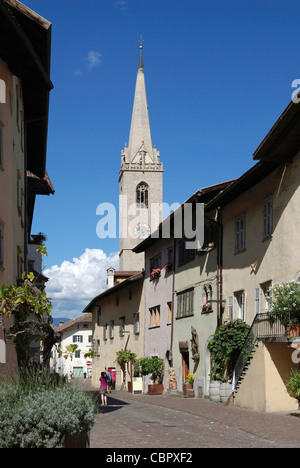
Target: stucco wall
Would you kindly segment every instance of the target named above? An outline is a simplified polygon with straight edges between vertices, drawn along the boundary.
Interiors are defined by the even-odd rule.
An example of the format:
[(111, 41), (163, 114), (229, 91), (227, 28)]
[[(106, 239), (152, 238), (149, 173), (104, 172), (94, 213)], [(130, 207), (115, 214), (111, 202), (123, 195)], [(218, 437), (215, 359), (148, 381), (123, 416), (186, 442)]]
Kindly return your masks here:
[[(189, 288), (194, 287), (194, 311), (193, 316), (187, 317), (177, 318), (177, 296), (174, 297), (174, 315), (173, 348), (174, 366), (177, 379), (177, 386), (179, 391), (182, 391), (182, 357), (179, 347), (179, 342), (188, 342), (189, 350), (189, 370), (194, 374), (196, 394), (197, 394), (197, 387), (202, 387), (202, 391), (204, 395), (208, 395), (209, 382), (210, 364), (209, 353), (207, 349), (208, 342), (216, 331), (217, 323), (217, 275), (216, 277), (217, 253), (215, 249), (206, 254), (196, 254), (195, 259), (187, 264), (177, 268), (175, 279), (175, 292), (177, 294)], [(203, 294), (203, 286), (211, 283), (213, 294), (213, 312), (206, 314), (202, 314)], [(195, 329), (198, 334), (200, 358), (199, 362), (192, 361), (191, 340), (191, 326)]]
[[(168, 303), (172, 303), (173, 293), (173, 283), (174, 263), (170, 272), (165, 271), (164, 266), (169, 260), (168, 253), (171, 248), (174, 254), (174, 239), (161, 239), (146, 251), (145, 266), (145, 343), (144, 352), (145, 356), (149, 356), (156, 355), (164, 360), (164, 380), (163, 382), (165, 390), (169, 388), (169, 360), (167, 354), (171, 349), (172, 327), (169, 317), (169, 312)], [(160, 255), (161, 261), (161, 276), (156, 280), (150, 280), (150, 263), (152, 258)], [(160, 309), (160, 325), (155, 327), (150, 327), (150, 309), (158, 306)], [(144, 378), (144, 391), (147, 391), (147, 385), (151, 382), (149, 378)]]
[[(120, 367), (116, 361), (116, 353), (122, 349), (129, 349), (139, 357), (143, 357), (144, 343), (144, 295), (143, 280), (138, 280), (131, 285), (102, 298), (98, 303), (101, 308), (101, 312), (100, 327), (97, 323), (97, 312), (93, 312), (93, 339), (100, 342), (100, 356), (93, 358), (92, 384), (99, 387), (99, 379), (102, 372), (111, 367), (116, 368), (116, 388), (120, 388), (122, 383), (123, 376)], [(108, 331), (107, 341), (103, 339), (104, 335), (103, 329), (105, 324), (111, 320), (114, 320), (114, 338), (110, 339)], [(140, 312), (140, 330), (139, 334), (134, 334), (134, 313)], [(125, 333), (123, 337), (119, 336), (119, 318), (125, 316)], [(117, 295), (118, 297), (118, 306), (117, 303)]]
[[(225, 206), (223, 210), (223, 243), (224, 247), (223, 266), (223, 291), (225, 300), (236, 292), (242, 290), (246, 291), (246, 322), (251, 324), (255, 315), (255, 288), (271, 280), (274, 284), (294, 279), (300, 268), (300, 251), (298, 247), (300, 239), (299, 227), (300, 223), (300, 213), (299, 209), (300, 197), (299, 181), (300, 177), (300, 159), (298, 155), (291, 164), (282, 165), (263, 180)], [(235, 254), (235, 219), (244, 214), (246, 218), (246, 250)], [(273, 199), (273, 234), (263, 240), (263, 204), (269, 198)], [(228, 318), (228, 301), (227, 301), (224, 319)], [(256, 265), (253, 271), (251, 266)], [(261, 312), (265, 311), (264, 305)]]
[(288, 348), (286, 343), (265, 343), (260, 342), (247, 371), (234, 399), (234, 405), (242, 407), (252, 409), (256, 411), (270, 412), (293, 411), (298, 409), (298, 405), (295, 399), (289, 396), (286, 390), (285, 382), (292, 367), (296, 368), (292, 361), (293, 348)]

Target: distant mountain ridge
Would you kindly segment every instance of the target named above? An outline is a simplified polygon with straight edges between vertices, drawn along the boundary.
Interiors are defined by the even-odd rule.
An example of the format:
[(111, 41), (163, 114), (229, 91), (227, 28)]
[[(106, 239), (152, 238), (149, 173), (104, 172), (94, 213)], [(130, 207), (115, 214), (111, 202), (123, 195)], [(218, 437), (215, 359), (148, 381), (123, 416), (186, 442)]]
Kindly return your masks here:
[(69, 318), (53, 318), (53, 326), (58, 327), (60, 323), (60, 322), (64, 322), (65, 323), (69, 321), (70, 320), (72, 319)]

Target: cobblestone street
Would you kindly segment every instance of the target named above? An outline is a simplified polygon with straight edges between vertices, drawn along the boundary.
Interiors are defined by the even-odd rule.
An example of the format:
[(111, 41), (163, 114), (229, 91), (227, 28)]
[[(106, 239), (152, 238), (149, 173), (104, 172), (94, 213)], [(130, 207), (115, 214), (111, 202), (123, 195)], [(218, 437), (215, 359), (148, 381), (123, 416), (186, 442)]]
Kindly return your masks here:
[(120, 391), (113, 391), (108, 397), (108, 407), (99, 407), (99, 413), (96, 418), (96, 423), (91, 432), (91, 448), (117, 449), (134, 448), (153, 448), (157, 449), (174, 448), (182, 449), (193, 448), (300, 448), (300, 418), (287, 414), (270, 414), (260, 413), (236, 407), (228, 407), (220, 403), (213, 403), (206, 399), (188, 398), (173, 396), (134, 395)]

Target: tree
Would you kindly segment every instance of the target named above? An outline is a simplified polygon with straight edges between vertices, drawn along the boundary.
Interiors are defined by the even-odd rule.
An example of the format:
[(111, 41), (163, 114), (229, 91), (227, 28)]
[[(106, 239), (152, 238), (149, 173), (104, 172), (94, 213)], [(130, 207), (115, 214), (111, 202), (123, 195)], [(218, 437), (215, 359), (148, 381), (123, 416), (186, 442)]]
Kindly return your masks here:
[(116, 353), (117, 356), (116, 361), (120, 366), (123, 373), (123, 385), (125, 385), (126, 379), (126, 367), (130, 361), (131, 358), (134, 362), (137, 356), (137, 355), (129, 350), (124, 350), (122, 349)]
[(6, 338), (15, 339), (19, 367), (28, 365), (29, 358), (28, 353), (30, 342), (35, 338), (42, 342), (43, 356), (43, 363), (44, 367), (49, 367), (50, 357), (53, 345), (59, 341), (59, 337), (51, 326), (52, 318), (50, 314), (52, 309), (52, 305), (50, 300), (44, 291), (39, 290), (34, 284), (35, 277), (32, 272), (27, 275), (23, 272), (22, 280), (18, 286), (11, 285), (9, 286), (3, 285), (0, 289), (0, 311), (7, 317), (14, 316), (14, 324), (8, 329), (4, 329)]

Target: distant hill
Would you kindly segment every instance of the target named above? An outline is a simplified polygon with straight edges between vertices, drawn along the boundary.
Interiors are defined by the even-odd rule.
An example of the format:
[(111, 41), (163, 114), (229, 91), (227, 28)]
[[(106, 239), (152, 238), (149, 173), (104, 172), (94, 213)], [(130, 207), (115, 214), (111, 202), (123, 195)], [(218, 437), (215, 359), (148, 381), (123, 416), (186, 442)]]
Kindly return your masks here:
[(65, 323), (69, 321), (71, 319), (69, 318), (53, 318), (53, 324), (56, 328), (57, 327), (59, 326), (59, 322), (61, 322), (61, 321)]

